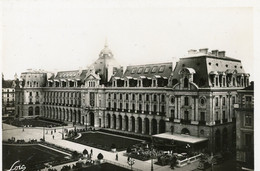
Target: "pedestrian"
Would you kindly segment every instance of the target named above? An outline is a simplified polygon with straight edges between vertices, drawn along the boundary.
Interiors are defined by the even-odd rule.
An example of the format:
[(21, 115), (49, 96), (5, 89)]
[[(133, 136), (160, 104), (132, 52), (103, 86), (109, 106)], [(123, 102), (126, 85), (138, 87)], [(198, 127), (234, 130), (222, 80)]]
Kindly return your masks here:
[(53, 133), (53, 131), (51, 131), (51, 136)]
[(130, 157), (128, 155), (127, 162), (129, 162), (130, 161)]
[(53, 134), (53, 138), (54, 140), (54, 136)]
[(54, 129), (55, 134), (56, 133), (56, 129)]
[(93, 153), (93, 152), (92, 148), (91, 151), (91, 157)]
[(118, 162), (118, 152), (116, 155), (116, 159)]

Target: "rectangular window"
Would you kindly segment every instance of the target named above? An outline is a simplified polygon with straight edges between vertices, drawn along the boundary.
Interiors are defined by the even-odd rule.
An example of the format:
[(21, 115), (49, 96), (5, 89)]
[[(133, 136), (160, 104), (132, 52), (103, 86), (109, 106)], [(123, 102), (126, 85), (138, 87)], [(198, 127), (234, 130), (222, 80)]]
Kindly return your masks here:
[(225, 97), (223, 97), (222, 102), (223, 106), (225, 106), (226, 102), (225, 104), (226, 100)]
[(139, 97), (139, 101), (142, 101), (142, 95), (140, 93)]
[(149, 95), (146, 95), (146, 101), (149, 101)]
[(129, 98), (129, 95), (127, 93), (126, 95), (126, 100), (130, 99)]
[(114, 94), (114, 99), (116, 99), (116, 94)]
[(132, 94), (132, 100), (135, 100), (135, 94)]
[(216, 97), (215, 102), (215, 106), (218, 106), (218, 97)]
[(252, 115), (250, 114), (246, 114), (245, 117), (245, 126), (252, 126)]
[(90, 92), (90, 106), (94, 106), (95, 104), (95, 96), (94, 92)]
[(154, 105), (154, 112), (157, 112), (157, 107), (158, 106)]
[(184, 120), (189, 120), (189, 113), (190, 112), (186, 111), (184, 113)]
[(215, 114), (216, 116), (216, 120), (219, 120), (218, 111), (216, 111)]
[(189, 99), (190, 98), (186, 97), (184, 99), (184, 105), (187, 106), (189, 105)]
[(171, 118), (174, 118), (175, 112), (175, 110), (173, 108), (171, 111)]
[(122, 94), (120, 94), (120, 100), (122, 100)]
[(157, 95), (154, 95), (154, 101), (158, 100), (157, 99)]
[(165, 96), (163, 94), (161, 97), (161, 101), (164, 102), (165, 102)]
[(142, 105), (140, 103), (139, 105), (139, 109), (141, 112), (142, 108)]
[(200, 114), (201, 114), (200, 120), (203, 121), (205, 121), (205, 112), (201, 112)]

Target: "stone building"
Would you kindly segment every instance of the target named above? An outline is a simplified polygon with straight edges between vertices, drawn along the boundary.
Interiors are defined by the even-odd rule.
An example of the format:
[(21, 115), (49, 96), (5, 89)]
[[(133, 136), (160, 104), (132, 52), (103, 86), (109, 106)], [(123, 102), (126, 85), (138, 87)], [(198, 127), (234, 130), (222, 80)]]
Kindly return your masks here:
[[(6, 80), (5, 81), (4, 76), (2, 73), (2, 116), (14, 116), (15, 112), (15, 80)], [(16, 75), (15, 76), (16, 78)]]
[[(18, 115), (22, 117), (39, 115), (50, 118), (87, 125), (131, 132), (136, 134), (159, 135), (167, 132), (173, 136), (166, 135), (170, 139), (177, 140), (173, 137), (185, 135), (205, 141), (208, 150), (214, 152), (230, 148), (235, 147), (235, 121), (234, 106), (237, 96), (237, 90), (242, 89), (249, 85), (249, 74), (245, 73), (240, 60), (232, 58), (226, 56), (224, 51), (215, 50), (208, 53), (208, 49), (190, 50), (187, 57), (180, 58), (178, 62), (174, 62), (140, 65), (127, 66), (125, 69), (117, 63), (110, 49), (105, 45), (98, 58), (92, 65), (84, 70), (66, 71), (60, 71), (55, 75), (47, 76), (47, 73), (41, 73), (42, 75), (37, 82), (36, 73), (22, 73), (21, 84), (17, 91), (18, 98), (16, 107), (20, 107)], [(33, 87), (36, 83), (37, 87)]]
[(254, 85), (252, 82), (251, 85), (241, 90), (238, 90), (238, 96), (237, 101), (235, 106), (236, 120), (236, 126), (237, 130), (236, 135), (236, 144), (237, 154), (236, 152), (237, 157), (236, 157), (238, 165), (239, 170), (243, 167), (249, 169), (254, 169)]

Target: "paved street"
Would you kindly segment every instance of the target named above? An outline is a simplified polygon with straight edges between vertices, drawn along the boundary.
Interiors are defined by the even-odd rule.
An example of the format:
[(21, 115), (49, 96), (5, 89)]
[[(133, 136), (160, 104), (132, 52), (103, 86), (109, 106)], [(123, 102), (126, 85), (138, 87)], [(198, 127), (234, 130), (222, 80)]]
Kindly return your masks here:
[[(48, 129), (48, 134), (45, 134), (45, 140), (50, 143), (52, 143), (58, 146), (71, 149), (71, 150), (75, 151), (75, 150), (82, 153), (84, 149), (86, 149), (90, 152), (91, 148), (93, 151), (93, 159), (96, 159), (98, 154), (102, 153), (104, 157), (104, 159), (111, 161), (118, 164), (119, 165), (123, 165), (128, 166), (127, 161), (127, 157), (123, 156), (124, 151), (120, 152), (118, 152), (118, 161), (115, 160), (116, 154), (116, 153), (106, 151), (91, 147), (64, 140), (62, 140), (62, 127), (57, 127), (59, 128), (55, 128), (57, 133), (53, 133), (54, 137), (54, 140), (51, 134), (51, 130), (54, 130), (54, 128), (50, 129)], [(36, 139), (38, 140), (43, 137), (43, 129), (41, 128), (26, 128), (25, 127), (24, 132), (22, 128), (18, 128), (14, 126), (8, 125), (3, 123), (3, 140), (7, 140), (12, 137), (15, 137), (16, 141), (18, 139), (25, 139), (23, 140), (27, 141), (30, 139)], [(133, 164), (133, 168), (145, 171), (147, 171), (151, 170), (151, 160), (146, 161), (134, 160), (136, 161), (134, 165)], [(198, 162), (193, 163), (181, 168), (176, 168), (173, 170), (182, 171), (187, 171), (196, 169), (198, 165)], [(162, 167), (154, 164), (154, 170), (162, 171), (171, 170), (169, 166), (166, 166)], [(63, 128), (68, 128), (73, 129), (71, 125), (68, 126)], [(47, 129), (44, 131), (47, 132)]]

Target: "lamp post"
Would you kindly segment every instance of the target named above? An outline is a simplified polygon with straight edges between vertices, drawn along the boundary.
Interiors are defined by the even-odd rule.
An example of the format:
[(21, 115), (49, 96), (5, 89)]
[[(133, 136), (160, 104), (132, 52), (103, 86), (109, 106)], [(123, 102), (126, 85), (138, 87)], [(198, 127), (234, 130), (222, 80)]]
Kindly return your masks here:
[(43, 127), (43, 139), (45, 142), (45, 127)]
[(155, 155), (153, 150), (154, 146), (152, 136), (151, 139), (151, 143), (150, 147), (151, 153), (150, 151), (151, 157), (151, 171), (153, 171), (154, 170), (153, 165), (153, 158)]
[(62, 141), (64, 138), (64, 126), (62, 126)]

